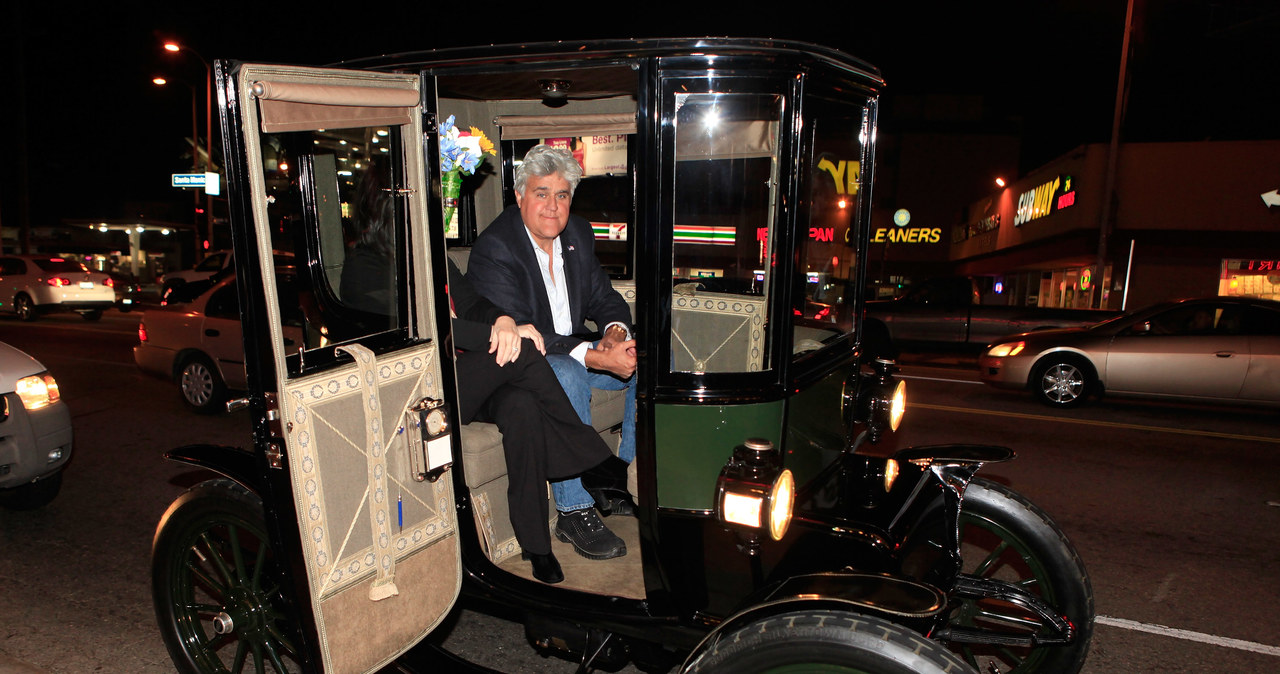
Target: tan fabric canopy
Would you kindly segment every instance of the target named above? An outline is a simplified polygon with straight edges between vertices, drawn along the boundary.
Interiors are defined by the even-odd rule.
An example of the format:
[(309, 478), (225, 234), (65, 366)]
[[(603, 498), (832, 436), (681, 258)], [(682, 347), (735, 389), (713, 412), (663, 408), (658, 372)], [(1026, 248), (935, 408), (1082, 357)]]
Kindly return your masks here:
[(410, 121), (412, 108), (419, 102), (419, 93), (416, 89), (364, 86), (350, 86), (274, 81), (255, 81), (251, 91), (259, 101), (263, 131), (269, 133), (330, 128), (342, 128), (406, 124)]

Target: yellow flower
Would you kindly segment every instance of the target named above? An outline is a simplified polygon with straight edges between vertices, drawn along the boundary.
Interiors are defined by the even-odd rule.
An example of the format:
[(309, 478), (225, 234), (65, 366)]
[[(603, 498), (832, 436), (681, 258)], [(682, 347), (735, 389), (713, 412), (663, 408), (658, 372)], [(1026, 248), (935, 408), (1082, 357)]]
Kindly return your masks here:
[(496, 150), (493, 144), (482, 131), (473, 126), (469, 128), (471, 135), (478, 137), (481, 151), (496, 156)]

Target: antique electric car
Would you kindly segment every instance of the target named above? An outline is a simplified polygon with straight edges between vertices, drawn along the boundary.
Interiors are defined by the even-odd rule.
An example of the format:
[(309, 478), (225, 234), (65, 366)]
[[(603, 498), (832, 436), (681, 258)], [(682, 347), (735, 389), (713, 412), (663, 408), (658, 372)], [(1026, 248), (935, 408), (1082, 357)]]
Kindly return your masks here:
[[(168, 456), (225, 476), (189, 489), (162, 516), (153, 546), (153, 590), (161, 632), (180, 671), (427, 671), (448, 654), (426, 637), (443, 620), (461, 590), (522, 616), (533, 646), (577, 660), (581, 668), (750, 672), (793, 668), (861, 672), (1077, 672), (1085, 661), (1093, 625), (1093, 593), (1079, 556), (1049, 517), (1010, 488), (974, 478), (982, 464), (1013, 458), (1001, 447), (954, 445), (883, 450), (901, 418), (906, 396), (892, 363), (863, 354), (860, 321), (880, 75), (875, 68), (838, 51), (812, 45), (748, 39), (668, 39), (485, 47), (383, 57), (323, 69), (218, 61), (216, 69), (246, 359), (247, 404), (254, 424), (249, 448), (186, 445)], [(446, 255), (466, 267), (469, 243), (512, 199), (513, 166), (539, 141), (571, 148), (585, 169), (572, 209), (595, 224), (596, 254), (633, 310), (638, 349), (636, 515), (605, 520), (627, 543), (627, 556), (572, 566), (573, 552), (558, 550), (568, 578), (555, 586), (533, 580), (507, 517), (507, 475), (495, 426), (449, 420), (457, 401), (446, 282)], [(389, 181), (394, 210), (386, 312), (344, 297), (342, 275), (359, 224), (361, 189), (377, 171)], [(454, 192), (442, 192), (440, 128), (449, 117), (495, 141), (497, 154)], [(303, 339), (286, 341), (272, 249), (294, 250)], [(814, 277), (838, 280), (856, 291), (838, 322), (804, 315)], [(602, 392), (592, 400), (595, 427), (615, 443), (621, 401)]]

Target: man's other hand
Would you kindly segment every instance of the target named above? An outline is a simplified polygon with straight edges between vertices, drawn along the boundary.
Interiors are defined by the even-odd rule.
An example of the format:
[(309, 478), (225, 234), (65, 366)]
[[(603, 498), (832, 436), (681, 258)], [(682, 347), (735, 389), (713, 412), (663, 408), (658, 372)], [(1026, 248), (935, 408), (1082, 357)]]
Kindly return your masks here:
[(585, 354), (585, 364), (590, 369), (607, 371), (623, 379), (629, 379), (634, 373), (636, 369), (636, 361), (635, 340), (615, 341), (602, 340), (594, 349), (588, 349)]

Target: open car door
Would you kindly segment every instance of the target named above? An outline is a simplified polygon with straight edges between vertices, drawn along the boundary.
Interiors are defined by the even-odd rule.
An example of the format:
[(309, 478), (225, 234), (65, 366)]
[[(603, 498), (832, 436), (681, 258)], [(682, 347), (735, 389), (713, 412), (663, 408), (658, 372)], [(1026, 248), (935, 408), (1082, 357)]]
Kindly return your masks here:
[[(461, 584), (461, 569), (450, 467), (449, 406), (441, 366), (428, 219), (420, 84), (417, 76), (246, 64), (219, 67), (228, 138), (229, 194), (245, 318), (248, 384), (251, 392), (265, 392), (267, 420), (275, 418), (267, 445), (268, 471), (287, 474), (297, 538), (280, 524), (303, 625), (314, 627), (300, 660), (323, 672), (369, 672), (383, 666), (427, 635), (453, 606)], [(297, 265), (294, 275), (277, 270), (272, 251), (292, 247)], [(289, 509), (288, 500), (278, 495), (267, 503), (281, 519)], [(298, 307), (281, 315), (280, 304)]]

